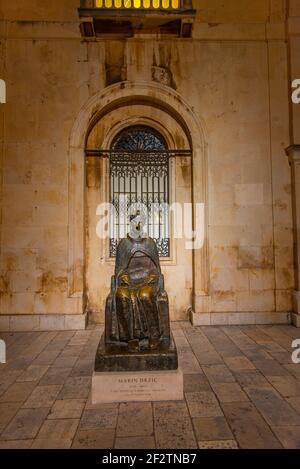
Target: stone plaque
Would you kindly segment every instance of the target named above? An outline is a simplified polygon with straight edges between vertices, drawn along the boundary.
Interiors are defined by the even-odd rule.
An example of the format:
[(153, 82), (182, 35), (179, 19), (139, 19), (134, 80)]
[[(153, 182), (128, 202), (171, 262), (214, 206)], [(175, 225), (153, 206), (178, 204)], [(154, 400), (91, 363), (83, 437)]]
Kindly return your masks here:
[(183, 400), (183, 375), (180, 369), (172, 371), (134, 372), (95, 372), (92, 379), (92, 404), (104, 403), (138, 401), (146, 401)]

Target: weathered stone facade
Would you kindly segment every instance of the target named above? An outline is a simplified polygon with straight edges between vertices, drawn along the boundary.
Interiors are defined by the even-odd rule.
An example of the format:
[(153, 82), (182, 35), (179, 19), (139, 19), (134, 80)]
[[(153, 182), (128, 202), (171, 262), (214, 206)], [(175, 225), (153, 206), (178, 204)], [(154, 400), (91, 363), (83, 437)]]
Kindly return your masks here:
[(0, 75), (7, 83), (7, 103), (0, 106), (1, 201), (0, 330), (67, 329), (85, 328), (87, 311), (92, 321), (102, 322), (105, 298), (109, 289), (113, 263), (108, 257), (107, 243), (96, 237), (96, 205), (108, 199), (108, 161), (85, 158), (84, 148), (106, 148), (118, 130), (132, 123), (146, 123), (158, 129), (174, 148), (193, 148), (193, 158), (180, 157), (173, 161), (171, 170), (172, 202), (205, 203), (205, 243), (203, 248), (194, 252), (184, 249), (182, 240), (172, 241), (172, 257), (162, 263), (171, 305), (171, 319), (187, 319), (191, 309), (194, 324), (208, 324), (288, 322), (295, 285), (291, 169), (284, 150), (292, 144), (300, 144), (300, 104), (292, 106), (290, 96), (291, 79), (300, 78), (300, 5), (298, 0), (226, 0), (193, 1), (197, 14), (191, 39), (159, 37), (153, 35), (111, 40), (101, 38), (85, 40), (80, 35), (77, 0), (42, 2), (30, 0), (0, 1)]

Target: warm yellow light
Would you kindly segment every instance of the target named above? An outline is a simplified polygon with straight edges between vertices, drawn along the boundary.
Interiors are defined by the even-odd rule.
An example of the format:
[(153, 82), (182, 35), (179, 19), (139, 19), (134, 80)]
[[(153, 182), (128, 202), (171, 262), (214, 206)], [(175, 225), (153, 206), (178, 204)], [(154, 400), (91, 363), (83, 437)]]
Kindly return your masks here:
[(163, 9), (179, 9), (180, 5), (180, 0), (95, 0), (95, 8), (114, 8), (118, 9), (127, 8), (134, 8), (138, 9), (142, 8), (147, 9), (153, 8), (156, 9), (162, 8)]

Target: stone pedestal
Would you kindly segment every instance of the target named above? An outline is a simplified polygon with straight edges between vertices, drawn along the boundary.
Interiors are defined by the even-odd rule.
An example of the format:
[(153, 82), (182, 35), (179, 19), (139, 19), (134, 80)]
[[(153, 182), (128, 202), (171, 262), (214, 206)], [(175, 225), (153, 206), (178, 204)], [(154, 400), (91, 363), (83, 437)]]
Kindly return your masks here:
[(180, 369), (177, 370), (165, 371), (121, 372), (95, 372), (92, 379), (92, 404), (120, 402), (163, 401), (183, 400), (183, 375)]
[(178, 355), (173, 337), (166, 343), (162, 342), (158, 349), (154, 350), (149, 350), (146, 343), (141, 342), (139, 351), (129, 352), (127, 344), (119, 344), (115, 346), (105, 344), (104, 334), (100, 341), (97, 351), (95, 361), (95, 369), (92, 381), (92, 403), (126, 402), (133, 401), (148, 401), (183, 400), (183, 374), (178, 368)]
[(178, 358), (175, 343), (173, 338), (171, 335), (171, 343), (163, 344), (156, 350), (149, 350), (146, 346), (135, 352), (129, 352), (125, 343), (124, 346), (124, 350), (120, 345), (115, 348), (112, 346), (105, 345), (104, 334), (101, 339), (96, 353), (95, 364), (95, 372), (110, 372), (151, 371), (174, 370), (178, 369)]

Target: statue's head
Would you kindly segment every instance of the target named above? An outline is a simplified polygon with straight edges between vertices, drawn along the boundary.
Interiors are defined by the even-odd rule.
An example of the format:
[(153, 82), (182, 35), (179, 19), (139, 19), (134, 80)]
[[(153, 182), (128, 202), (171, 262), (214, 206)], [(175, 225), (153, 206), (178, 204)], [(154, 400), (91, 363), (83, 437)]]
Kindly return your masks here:
[(144, 229), (144, 227), (146, 223), (146, 218), (142, 210), (138, 209), (135, 209), (129, 216), (130, 225), (130, 229), (129, 233), (130, 237), (136, 239), (148, 237)]

